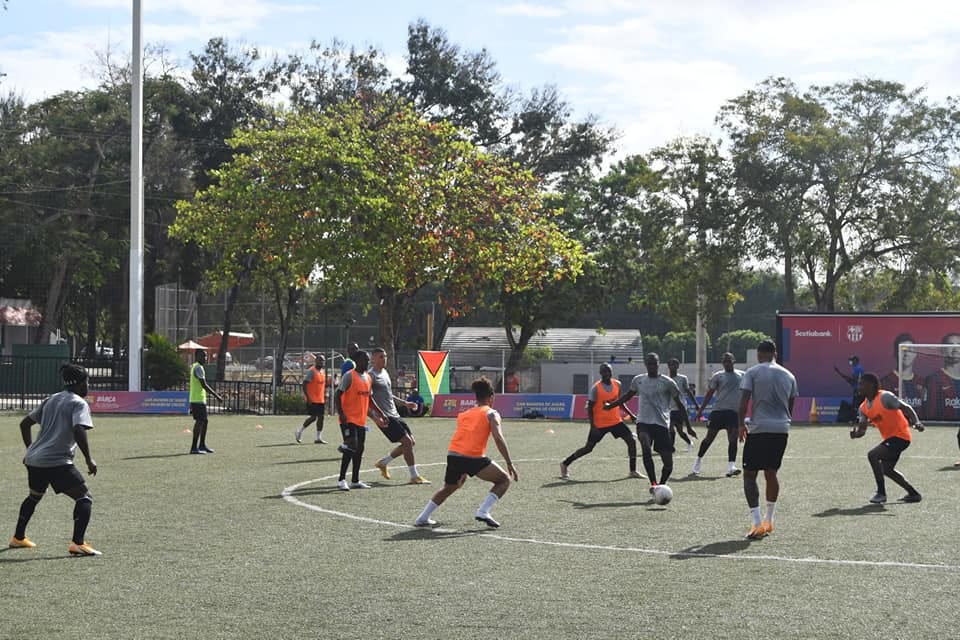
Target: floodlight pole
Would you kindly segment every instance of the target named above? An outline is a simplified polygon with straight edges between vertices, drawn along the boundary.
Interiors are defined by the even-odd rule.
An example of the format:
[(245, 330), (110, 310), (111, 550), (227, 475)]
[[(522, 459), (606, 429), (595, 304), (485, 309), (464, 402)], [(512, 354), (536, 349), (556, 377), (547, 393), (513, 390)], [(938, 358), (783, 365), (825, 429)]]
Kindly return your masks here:
[(141, 383), (141, 363), (143, 336), (143, 226), (143, 160), (142, 147), (143, 113), (142, 99), (143, 95), (142, 26), (142, 0), (132, 0), (132, 55), (131, 78), (131, 155), (130, 178), (130, 225), (128, 339), (128, 390), (139, 391)]

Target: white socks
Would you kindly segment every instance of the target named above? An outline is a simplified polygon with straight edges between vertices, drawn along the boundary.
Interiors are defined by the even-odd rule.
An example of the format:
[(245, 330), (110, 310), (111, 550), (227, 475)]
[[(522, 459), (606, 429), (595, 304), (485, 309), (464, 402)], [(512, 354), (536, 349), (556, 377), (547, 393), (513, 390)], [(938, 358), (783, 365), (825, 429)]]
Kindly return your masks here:
[(379, 463), (385, 466), (389, 464), (394, 458), (389, 454), (388, 454), (384, 456), (384, 457), (380, 459)]
[(751, 507), (750, 511), (754, 526), (760, 526), (762, 522), (761, 517), (761, 510), (759, 506), (755, 507)]
[(776, 502), (766, 502), (766, 511), (767, 515), (766, 520), (772, 524), (774, 520), (775, 511), (776, 507)]
[(487, 515), (493, 507), (498, 502), (499, 498), (495, 493), (489, 492), (486, 497), (480, 506), (477, 512), (478, 515)]
[(411, 479), (415, 479), (420, 476), (416, 465), (413, 465), (408, 467), (409, 472), (410, 476)]
[(432, 514), (439, 506), (432, 500), (430, 500), (420, 515), (416, 520), (416, 522), (425, 522), (429, 519)]

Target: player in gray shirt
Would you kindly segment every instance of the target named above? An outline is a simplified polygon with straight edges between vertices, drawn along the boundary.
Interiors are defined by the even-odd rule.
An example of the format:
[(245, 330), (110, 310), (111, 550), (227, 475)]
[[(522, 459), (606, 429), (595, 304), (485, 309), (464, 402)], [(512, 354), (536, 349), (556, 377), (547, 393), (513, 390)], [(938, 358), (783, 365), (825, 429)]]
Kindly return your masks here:
[[(9, 544), (9, 548), (31, 548), (37, 546), (26, 537), (26, 528), (38, 504), (49, 487), (74, 499), (74, 529), (68, 552), (73, 555), (92, 556), (101, 554), (85, 542), (84, 538), (92, 510), (92, 499), (83, 477), (74, 464), (75, 449), (79, 448), (85, 459), (89, 473), (96, 476), (97, 466), (90, 454), (86, 432), (93, 428), (89, 407), (84, 399), (88, 392), (87, 373), (83, 367), (66, 363), (60, 370), (65, 389), (49, 397), (20, 422), (21, 435), (26, 449), (23, 461), (28, 471), (29, 494), (21, 505), (15, 532)], [(32, 439), (31, 427), (39, 422), (40, 426), (36, 441)]]
[(391, 378), (386, 368), (387, 355), (385, 349), (378, 347), (372, 351), (371, 368), (368, 372), (371, 377), (371, 400), (384, 416), (386, 424), (380, 429), (390, 442), (398, 444), (394, 449), (375, 464), (385, 479), (389, 479), (390, 475), (387, 466), (390, 461), (402, 455), (407, 464), (410, 477), (409, 484), (431, 484), (418, 471), (415, 461), (414, 450), (415, 441), (408, 425), (401, 417), (395, 404), (399, 402), (411, 410), (416, 408), (416, 403), (409, 402), (393, 394)]
[[(743, 453), (744, 491), (752, 520), (752, 526), (746, 537), (750, 539), (761, 539), (773, 532), (775, 510), (779, 492), (778, 472), (785, 452), (795, 399), (798, 395), (797, 383), (793, 374), (776, 362), (776, 345), (771, 341), (766, 340), (759, 343), (757, 350), (758, 364), (748, 369), (741, 382), (741, 397), (739, 407), (739, 438), (744, 444)], [(761, 519), (757, 476), (761, 469), (764, 473), (766, 488), (766, 517)], [(750, 423), (745, 417), (752, 401), (752, 406)]]
[(728, 447), (728, 461), (727, 478), (737, 475), (741, 472), (736, 466), (738, 443), (737, 429), (739, 424), (738, 411), (740, 396), (740, 384), (745, 372), (734, 368), (735, 359), (732, 353), (726, 351), (721, 358), (723, 369), (713, 374), (709, 381), (707, 392), (695, 418), (699, 419), (710, 400), (715, 397), (709, 416), (706, 436), (701, 442), (692, 470), (693, 475), (699, 475), (703, 458), (721, 429), (727, 431)]
[(636, 418), (638, 439), (641, 445), (644, 468), (651, 482), (651, 494), (656, 484), (657, 477), (652, 454), (653, 449), (661, 456), (662, 466), (659, 484), (666, 484), (673, 468), (673, 447), (670, 436), (670, 410), (675, 409), (685, 411), (677, 384), (670, 377), (659, 375), (659, 356), (655, 353), (648, 353), (644, 360), (648, 374), (636, 376), (631, 383), (629, 390), (614, 402), (604, 403), (604, 410), (622, 405), (636, 395), (639, 399), (638, 410)]

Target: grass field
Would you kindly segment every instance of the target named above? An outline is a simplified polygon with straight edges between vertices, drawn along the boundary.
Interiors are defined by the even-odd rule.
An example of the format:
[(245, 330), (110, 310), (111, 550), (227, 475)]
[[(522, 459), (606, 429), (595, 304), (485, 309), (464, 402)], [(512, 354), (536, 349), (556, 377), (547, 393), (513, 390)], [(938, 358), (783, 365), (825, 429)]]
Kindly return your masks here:
[[(189, 418), (97, 417), (90, 444), (101, 473), (89, 482), (96, 502), (88, 539), (105, 554), (97, 558), (72, 558), (65, 554), (71, 528), (72, 501), (49, 492), (27, 530), (37, 549), (0, 551), (0, 638), (551, 638), (947, 638), (956, 633), (956, 599), (960, 589), (960, 475), (955, 427), (933, 427), (917, 436), (899, 466), (925, 496), (921, 504), (867, 505), (875, 487), (864, 455), (879, 435), (851, 442), (843, 427), (795, 426), (781, 473), (782, 489), (775, 534), (754, 543), (742, 538), (749, 524), (740, 478), (725, 478), (725, 444), (714, 443), (699, 479), (688, 476), (693, 454), (677, 455), (673, 502), (665, 508), (651, 504), (644, 480), (626, 479), (625, 446), (608, 438), (571, 467), (572, 481), (558, 480), (558, 461), (583, 443), (586, 425), (509, 421), (504, 429), (521, 477), (493, 512), (504, 526), (491, 533), (472, 518), (489, 485), (473, 479), (435, 513), (443, 528), (429, 531), (409, 527), (440, 481), (453, 420), (412, 419), (422, 470), (434, 486), (408, 486), (404, 466), (393, 463), (393, 480), (382, 480), (372, 465), (389, 444), (379, 433), (370, 433), (363, 477), (374, 489), (339, 493), (334, 488), (339, 458), (334, 445), (294, 444), (295, 417), (213, 416), (208, 440), (216, 455), (189, 456)], [(0, 416), (0, 517), (8, 540), (27, 487), (16, 415)], [(328, 417), (328, 440), (338, 440)], [(902, 493), (890, 484), (891, 499)]]

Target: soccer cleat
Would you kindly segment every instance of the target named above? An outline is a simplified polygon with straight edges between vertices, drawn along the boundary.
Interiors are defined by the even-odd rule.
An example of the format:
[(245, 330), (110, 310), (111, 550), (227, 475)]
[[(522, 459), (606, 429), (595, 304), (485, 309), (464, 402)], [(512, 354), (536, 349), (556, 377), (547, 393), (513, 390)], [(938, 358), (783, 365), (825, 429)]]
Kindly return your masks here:
[(432, 484), (429, 480), (423, 477), (418, 475), (418, 476), (411, 478), (408, 483), (413, 485)]
[(339, 480), (337, 484), (337, 489), (341, 490), (342, 491), (349, 491), (350, 487), (349, 486), (345, 480)]
[(78, 556), (95, 556), (102, 555), (101, 551), (96, 550), (86, 542), (79, 544), (72, 541), (68, 547), (68, 551), (71, 555)]
[(651, 485), (649, 488), (649, 492), (652, 496), (653, 495), (657, 485), (656, 483), (651, 483)]
[(489, 528), (498, 528), (501, 524), (492, 518), (489, 513), (477, 513), (475, 517), (475, 521), (484, 522)]
[(634, 478), (645, 479), (648, 477), (636, 470), (634, 470), (629, 472), (629, 477)]
[(954, 462), (954, 466), (956, 467), (960, 467), (960, 460), (958, 460)]
[(320, 435), (317, 435), (314, 441), (315, 444), (327, 444), (327, 440), (326, 442)]
[(741, 470), (735, 467), (731, 467), (726, 474), (727, 477), (733, 477), (738, 475), (741, 474)]
[(763, 523), (759, 525), (753, 525), (748, 532), (745, 537), (748, 539), (755, 540), (761, 539), (767, 535), (767, 531)]
[(692, 475), (699, 475), (701, 471), (701, 459), (697, 458), (694, 463), (691, 471)]
[(371, 487), (370, 485), (361, 481), (356, 482), (350, 482), (350, 489), (370, 489)]
[(570, 478), (568, 470), (568, 466), (562, 462), (560, 464), (560, 478), (565, 480)]
[(916, 503), (921, 502), (922, 498), (921, 494), (917, 493), (908, 493), (900, 499), (901, 502), (910, 503)]
[(391, 477), (388, 469), (386, 464), (381, 461), (375, 462), (375, 467), (379, 470), (381, 474), (384, 479), (390, 479)]
[(302, 427), (298, 427), (295, 431), (295, 439), (297, 443), (301, 443), (302, 439), (302, 434), (304, 430), (304, 427), (300, 426)]
[(10, 541), (8, 545), (9, 548), (33, 548), (37, 545), (25, 537), (23, 538), (18, 538), (15, 536), (13, 536)]
[(768, 520), (765, 520), (761, 523), (761, 527), (765, 536), (768, 535), (774, 531), (774, 527), (772, 522)]
[(199, 448), (191, 448), (190, 453), (191, 454), (204, 454), (207, 452)]
[(200, 447), (200, 451), (205, 454), (213, 454), (215, 451), (211, 448), (207, 447), (209, 446), (203, 445), (205, 446)]
[(873, 497), (869, 499), (869, 502), (873, 504), (882, 504), (886, 502), (887, 498), (885, 494), (881, 493), (876, 493)]
[(422, 521), (417, 519), (414, 523), (414, 527), (432, 527), (438, 525), (437, 521), (428, 518), (428, 519)]

